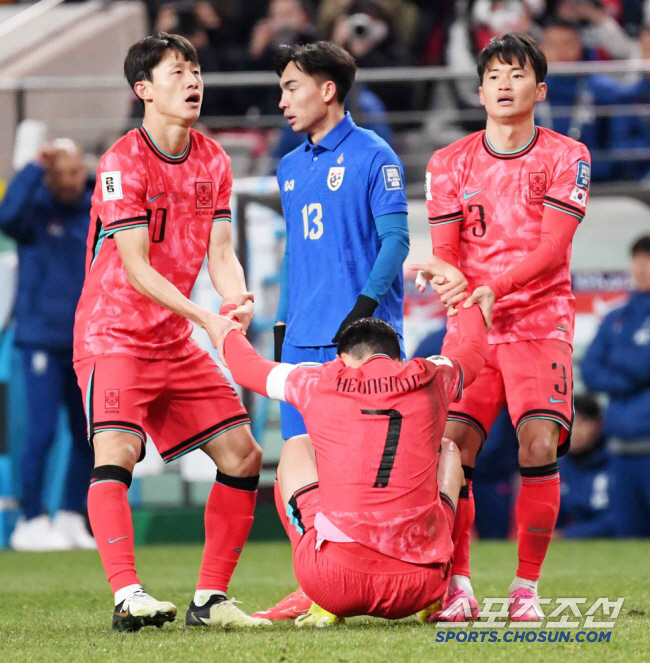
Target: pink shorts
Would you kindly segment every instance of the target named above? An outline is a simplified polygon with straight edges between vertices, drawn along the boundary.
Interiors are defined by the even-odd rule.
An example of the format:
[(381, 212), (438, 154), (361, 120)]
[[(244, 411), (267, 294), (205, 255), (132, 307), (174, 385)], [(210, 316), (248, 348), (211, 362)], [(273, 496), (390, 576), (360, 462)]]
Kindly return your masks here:
[(187, 356), (175, 359), (148, 360), (122, 354), (97, 355), (74, 363), (74, 367), (82, 393), (87, 420), (89, 441), (92, 445), (93, 436), (103, 431), (116, 430), (134, 434), (143, 440), (141, 460), (144, 456), (145, 431), (150, 435), (163, 460), (167, 463), (201, 446), (226, 431), (238, 426), (251, 424), (249, 418), (237, 393), (206, 351), (199, 350)]
[(341, 617), (364, 615), (393, 619), (400, 619), (413, 614), (442, 598), (446, 593), (450, 577), (451, 562), (444, 564), (418, 565), (391, 558), (357, 543), (343, 543), (323, 542), (318, 550), (314, 518), (320, 509), (318, 483), (299, 489), (291, 498), (288, 513), (289, 531), (293, 552), (294, 571), (303, 591), (322, 608)]
[(567, 342), (554, 339), (541, 339), (491, 345), (488, 362), (471, 385), (465, 389), (460, 402), (451, 404), (448, 415), (448, 421), (459, 421), (473, 427), (479, 434), (483, 443), (491, 426), (506, 402), (517, 433), (524, 422), (533, 419), (544, 419), (555, 421), (560, 427), (557, 456), (561, 456), (568, 450), (573, 419), (573, 393), (572, 348)]

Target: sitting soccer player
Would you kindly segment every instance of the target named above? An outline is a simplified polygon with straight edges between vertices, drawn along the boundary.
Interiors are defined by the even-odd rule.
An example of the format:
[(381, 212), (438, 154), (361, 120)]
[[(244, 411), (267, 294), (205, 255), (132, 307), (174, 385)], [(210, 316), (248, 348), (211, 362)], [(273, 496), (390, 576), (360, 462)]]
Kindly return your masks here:
[(302, 589), (315, 605), (296, 623), (322, 625), (346, 616), (367, 615), (396, 619), (424, 610), (444, 597), (450, 576), (454, 511), (464, 478), (456, 445), (442, 438), (449, 403), (460, 398), (464, 385), (471, 383), (485, 363), (488, 353), (486, 326), (478, 305), (458, 310), (460, 341), (443, 356), (400, 362), (399, 337), (389, 324), (372, 317), (354, 322), (343, 331), (338, 343), (338, 358), (322, 365), (277, 363), (261, 358), (240, 332), (226, 334), (222, 352), (236, 382), (263, 395), (293, 404), (303, 416), (310, 439), (288, 440), (282, 452), (275, 490), (278, 509), (292, 544), (294, 571)]

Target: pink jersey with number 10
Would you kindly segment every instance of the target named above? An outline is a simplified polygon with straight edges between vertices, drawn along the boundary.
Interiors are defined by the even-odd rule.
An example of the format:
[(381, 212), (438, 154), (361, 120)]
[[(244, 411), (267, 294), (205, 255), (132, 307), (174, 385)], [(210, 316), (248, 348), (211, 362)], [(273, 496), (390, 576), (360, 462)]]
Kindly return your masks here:
[(158, 149), (143, 127), (128, 132), (103, 155), (98, 166), (97, 181), (92, 201), (85, 281), (76, 314), (74, 333), (74, 360), (100, 354), (119, 353), (146, 359), (171, 359), (185, 356), (197, 350), (198, 346), (189, 340), (193, 325), (187, 319), (164, 308), (138, 292), (131, 286), (114, 240), (115, 233), (138, 227), (146, 227), (149, 237), (149, 259), (151, 266), (178, 288), (183, 295), (189, 296), (207, 252), (213, 221), (230, 221), (229, 199), (232, 187), (231, 161), (219, 144), (191, 129), (186, 151), (177, 157), (166, 155)]

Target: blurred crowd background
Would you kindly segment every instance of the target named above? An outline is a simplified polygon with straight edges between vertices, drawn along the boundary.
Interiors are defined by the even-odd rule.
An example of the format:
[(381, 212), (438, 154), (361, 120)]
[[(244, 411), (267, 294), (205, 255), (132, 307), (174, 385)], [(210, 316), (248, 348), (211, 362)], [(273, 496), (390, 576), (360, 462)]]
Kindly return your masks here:
[[(235, 178), (235, 232), (256, 300), (256, 323), (251, 333), (258, 347), (266, 347), (272, 325), (284, 235), (274, 174), (279, 159), (305, 139), (284, 125), (272, 57), (278, 44), (333, 40), (355, 56), (360, 73), (346, 104), (358, 124), (374, 130), (393, 146), (405, 164), (413, 259), (423, 259), (430, 250), (423, 191), (424, 169), (432, 151), (485, 126), (485, 115), (478, 102), (475, 57), (491, 38), (513, 31), (529, 33), (540, 42), (549, 61), (548, 98), (536, 108), (536, 122), (585, 143), (592, 154), (594, 187), (586, 219), (575, 238), (573, 267), (578, 316), (576, 328), (576, 422), (573, 453), (562, 461), (563, 509), (559, 522), (566, 536), (650, 536), (650, 126), (650, 0), (147, 0), (143, 2), (61, 2), (21, 23), (27, 4), (0, 2), (0, 174), (0, 484), (0, 546), (6, 544), (19, 511), (28, 521), (59, 510), (59, 533), (90, 546), (71, 514), (84, 514), (78, 487), (71, 491), (66, 473), (87, 485), (88, 454), (75, 452), (84, 436), (69, 385), (67, 353), (71, 344), (71, 320), (79, 289), (90, 194), (97, 157), (126, 131), (140, 123), (142, 108), (120, 76), (127, 46), (148, 33), (164, 30), (186, 36), (198, 50), (206, 87), (199, 129), (219, 139), (231, 156)], [(485, 538), (511, 535), (513, 503), (518, 487), (516, 438), (505, 410), (478, 460), (476, 478), (477, 534)], [(201, 471), (191, 462), (180, 469), (156, 467), (132, 488), (134, 505), (190, 506), (202, 503)], [(445, 327), (441, 307), (409, 290), (406, 303), (407, 354), (438, 353)], [(249, 400), (265, 453), (265, 478), (270, 486), (280, 443), (275, 406)], [(213, 302), (199, 279), (195, 293), (205, 306)], [(33, 459), (49, 451), (54, 458), (47, 467)], [(32, 406), (24, 390), (42, 389)], [(30, 430), (28, 421), (49, 423)], [(57, 318), (57, 324), (44, 323), (48, 314)]]

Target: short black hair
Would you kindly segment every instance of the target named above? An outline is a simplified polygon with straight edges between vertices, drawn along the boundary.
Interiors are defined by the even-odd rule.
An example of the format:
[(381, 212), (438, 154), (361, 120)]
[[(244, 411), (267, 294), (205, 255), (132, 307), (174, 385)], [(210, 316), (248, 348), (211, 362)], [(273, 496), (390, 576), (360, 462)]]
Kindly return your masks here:
[(602, 414), (600, 406), (594, 396), (588, 393), (583, 393), (574, 395), (574, 408), (576, 413), (588, 419), (595, 420), (600, 420)]
[(523, 68), (529, 61), (534, 71), (537, 83), (544, 82), (548, 68), (546, 58), (539, 45), (534, 39), (525, 34), (509, 33), (500, 38), (492, 38), (488, 44), (480, 53), (478, 57), (477, 70), (480, 81), (482, 84), (484, 74), (490, 63), (495, 57), (502, 62), (510, 65), (515, 58)]
[(361, 359), (369, 354), (386, 354), (392, 359), (399, 360), (401, 356), (399, 337), (391, 325), (378, 318), (363, 318), (353, 322), (344, 329), (338, 341), (337, 351), (339, 355), (346, 353), (357, 359)]
[(124, 61), (124, 75), (133, 90), (136, 83), (142, 81), (152, 81), (152, 70), (159, 64), (168, 50), (172, 50), (180, 54), (185, 60), (198, 65), (199, 61), (197, 51), (190, 41), (180, 35), (160, 32), (142, 39), (131, 46)]
[(343, 103), (354, 82), (357, 67), (354, 59), (345, 49), (338, 45), (327, 41), (318, 41), (313, 43), (301, 45), (297, 44), (291, 45), (286, 44), (280, 45), (275, 56), (274, 67), (277, 75), (281, 76), (284, 70), (290, 62), (294, 62), (298, 69), (304, 73), (321, 79), (325, 81), (330, 80), (334, 82), (336, 86), (338, 102)]
[(639, 254), (650, 254), (650, 235), (644, 235), (635, 240), (635, 241), (632, 245), (630, 251), (632, 256)]

